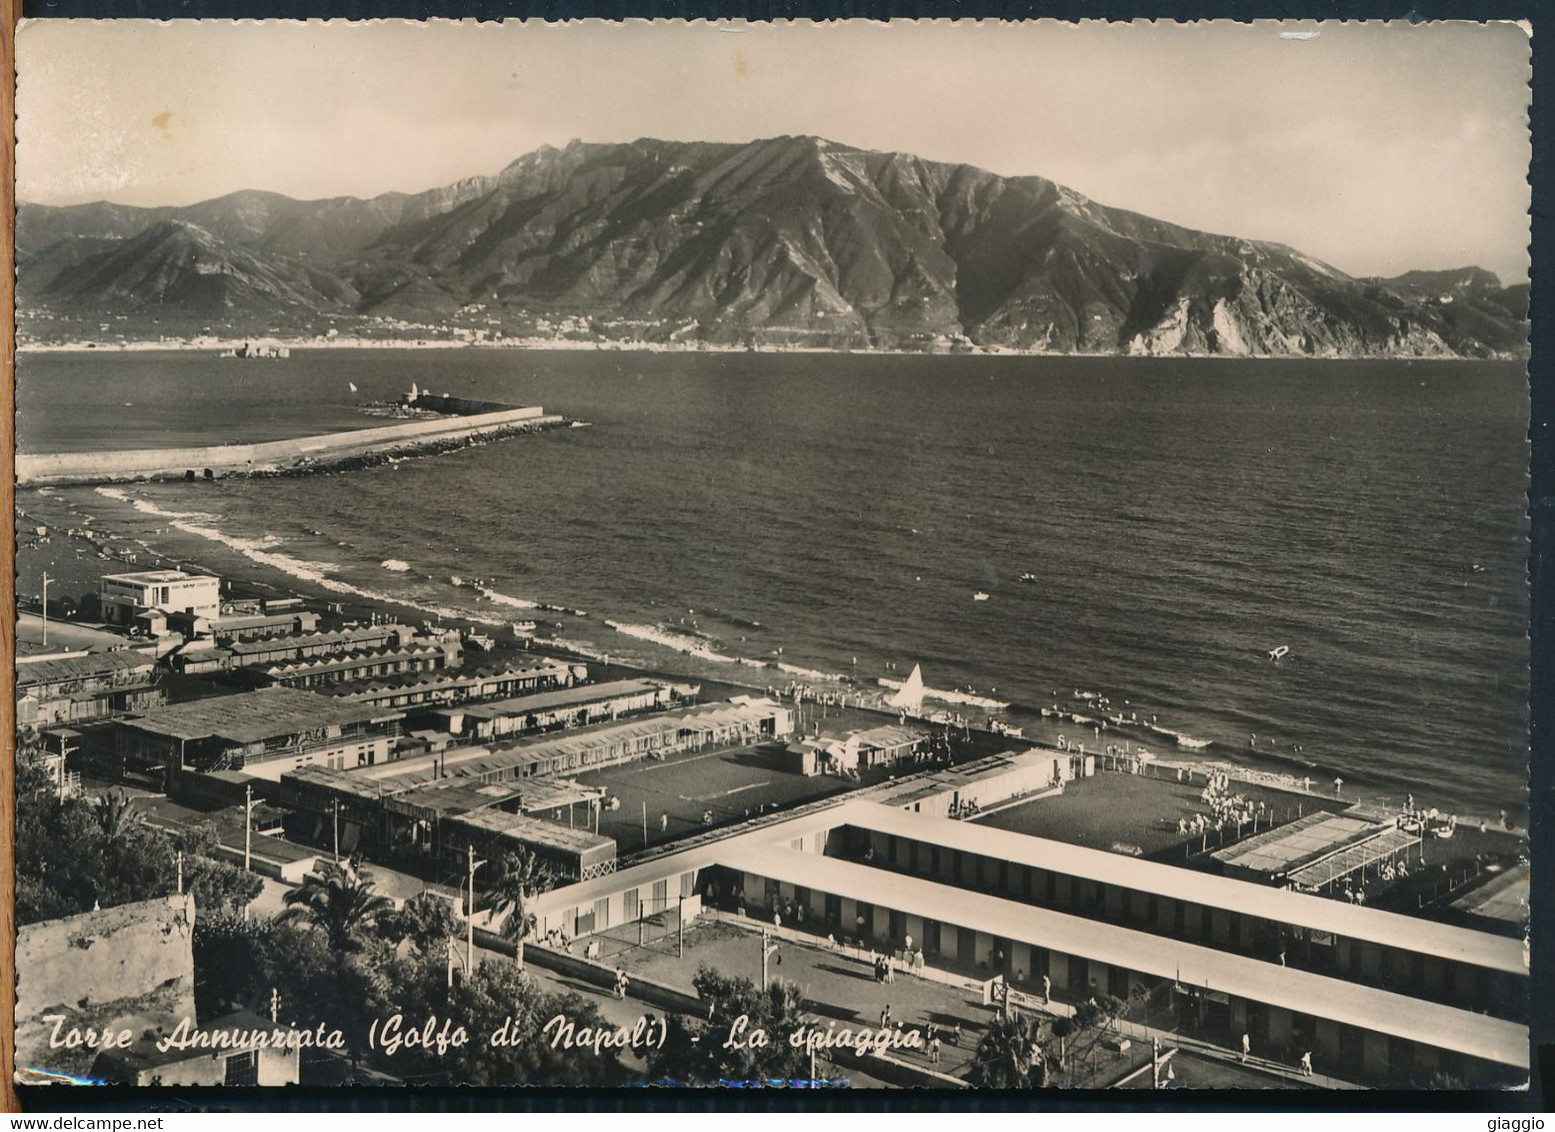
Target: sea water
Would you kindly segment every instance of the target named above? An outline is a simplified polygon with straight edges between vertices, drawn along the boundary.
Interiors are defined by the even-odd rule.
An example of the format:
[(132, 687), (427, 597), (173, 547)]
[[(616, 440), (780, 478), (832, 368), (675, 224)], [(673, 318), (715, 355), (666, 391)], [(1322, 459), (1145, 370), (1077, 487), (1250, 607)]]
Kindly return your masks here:
[(19, 367), (18, 442), (21, 452), (259, 440), (376, 423), (357, 402), (392, 398), (409, 387), (546, 407), (592, 426), (482, 445), (432, 458), (324, 476), (74, 489), (77, 504), (137, 509), (142, 539), (173, 526), (219, 553), (284, 571), (305, 591), (384, 597), (494, 622), (537, 617), (564, 639), (612, 656), (685, 664), (763, 685), (841, 674), (872, 686), (922, 665), (927, 684), (1012, 704), (1016, 723), (1045, 706), (1097, 715), (1076, 692), (1108, 696), (1110, 713), (1155, 720), (1160, 733), (1129, 737), (1162, 755), (1245, 760), (1474, 813), (1521, 807), (1526, 770), (1526, 381), (1512, 363), (382, 349), (294, 351), (290, 360), (222, 360), (196, 353), (31, 355)]

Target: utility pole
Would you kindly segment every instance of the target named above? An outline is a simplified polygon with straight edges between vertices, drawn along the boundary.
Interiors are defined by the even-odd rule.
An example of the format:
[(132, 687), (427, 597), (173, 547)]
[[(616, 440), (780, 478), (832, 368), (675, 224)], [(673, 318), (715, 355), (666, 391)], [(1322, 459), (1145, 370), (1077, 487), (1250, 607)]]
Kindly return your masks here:
[(685, 897), (683, 893), (679, 898), (677, 921), (677, 959), (682, 959), (684, 954), (684, 907)]
[(270, 1018), (272, 1023), (276, 1023), (278, 1020), (279, 996), (277, 988), (272, 987), (270, 998)]
[(469, 900), (467, 911), (466, 980), (475, 967), (473, 958), (474, 944), (473, 940), (474, 932), (473, 917), (475, 913), (475, 871), (485, 861), (477, 861), (472, 844), (468, 848), (468, 874)]
[(183, 853), (181, 850), (176, 853), (177, 880), (176, 882), (177, 886), (176, 890), (178, 894), (182, 895), (184, 891), (183, 868)]
[(69, 745), (68, 741), (61, 740), (59, 790), (58, 797), (60, 802), (64, 802), (68, 795), (69, 783), (68, 756), (74, 751)]
[(333, 845), (334, 861), (338, 865), (340, 859), (339, 838), (339, 800), (335, 799), (332, 803), (333, 821)]
[(251, 871), (252, 808), (253, 804), (252, 785), (245, 785), (245, 836), (244, 871)]
[(642, 820), (643, 840), (645, 849), (648, 842), (648, 832), (646, 812), (646, 801), (642, 801)]
[(48, 589), (51, 579), (45, 571), (42, 576), (42, 587), (43, 591), (41, 612), (42, 620), (42, 646), (47, 647), (47, 627), (48, 623), (47, 608), (47, 599)]
[(761, 963), (762, 973), (761, 988), (764, 992), (769, 985), (769, 958), (778, 951), (778, 944), (771, 941), (771, 932), (764, 929), (761, 937), (762, 951)]

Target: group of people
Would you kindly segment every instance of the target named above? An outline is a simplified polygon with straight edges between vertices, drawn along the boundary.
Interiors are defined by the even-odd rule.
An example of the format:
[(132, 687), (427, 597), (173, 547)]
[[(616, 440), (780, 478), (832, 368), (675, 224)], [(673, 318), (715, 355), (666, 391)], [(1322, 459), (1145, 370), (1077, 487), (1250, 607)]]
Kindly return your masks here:
[[(1301, 1076), (1309, 1077), (1314, 1075), (1312, 1059), (1313, 1055), (1312, 1050), (1305, 1050), (1298, 1059), (1298, 1070)], [(1242, 1035), (1239, 1061), (1245, 1063), (1249, 1060), (1251, 1053), (1251, 1039), (1249, 1034), (1245, 1032)]]
[(804, 903), (789, 900), (780, 905), (774, 897), (769, 903), (769, 913), (774, 926), (782, 927), (785, 922), (797, 925), (803, 925), (806, 920), (806, 911)]
[(1229, 825), (1239, 829), (1248, 824), (1255, 825), (1264, 819), (1268, 807), (1263, 800), (1253, 801), (1242, 793), (1231, 794), (1229, 776), (1220, 772), (1212, 772), (1200, 798), (1210, 810), (1208, 814), (1198, 813), (1189, 818), (1179, 817), (1175, 823), (1179, 836), (1201, 836), (1211, 828), (1222, 833)]
[[(947, 1041), (951, 1044), (960, 1047), (962, 1036), (962, 1028), (959, 1022), (954, 1023), (952, 1027), (944, 1031), (930, 1018), (920, 1029), (923, 1039), (923, 1047), (931, 1064), (940, 1062), (943, 1042)], [(908, 1032), (902, 1021), (894, 1019), (890, 1005), (886, 1004), (882, 1009), (880, 1017), (880, 1028), (887, 1031), (894, 1028), (898, 1033)]]
[(953, 801), (948, 812), (950, 818), (970, 819), (980, 812), (980, 803), (975, 799), (969, 798), (964, 801)]

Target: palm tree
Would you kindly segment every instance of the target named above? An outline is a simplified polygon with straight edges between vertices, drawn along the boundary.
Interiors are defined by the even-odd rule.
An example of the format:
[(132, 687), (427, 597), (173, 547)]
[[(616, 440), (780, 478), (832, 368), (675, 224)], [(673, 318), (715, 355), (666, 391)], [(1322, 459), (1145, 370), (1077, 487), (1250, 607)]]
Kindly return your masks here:
[(534, 934), (538, 920), (530, 908), (530, 899), (549, 887), (555, 876), (554, 870), (531, 851), (521, 848), (503, 854), (496, 862), (495, 874), (486, 891), (477, 902), (477, 909), (491, 911), (500, 924), (498, 931), (501, 937), (514, 943), (517, 966), (523, 967), (525, 941)]
[(353, 872), (335, 862), (325, 862), (321, 873), (308, 874), (301, 887), (285, 893), (284, 902), (288, 907), (282, 912), (281, 920), (302, 920), (325, 931), (331, 949), (339, 956), (360, 947), (359, 934), (372, 927), (380, 916), (393, 909), (390, 898), (373, 893), (374, 883), (365, 872)]
[(116, 844), (128, 838), (144, 821), (144, 816), (134, 805), (128, 793), (121, 790), (113, 790), (99, 797), (93, 803), (93, 816), (107, 843)]
[(1039, 1087), (1046, 1083), (1046, 1069), (1044, 1053), (1038, 1040), (1038, 1024), (1027, 1025), (1016, 1012), (1002, 1012), (991, 1023), (978, 1046), (968, 1079), (974, 1086), (1002, 1089)]

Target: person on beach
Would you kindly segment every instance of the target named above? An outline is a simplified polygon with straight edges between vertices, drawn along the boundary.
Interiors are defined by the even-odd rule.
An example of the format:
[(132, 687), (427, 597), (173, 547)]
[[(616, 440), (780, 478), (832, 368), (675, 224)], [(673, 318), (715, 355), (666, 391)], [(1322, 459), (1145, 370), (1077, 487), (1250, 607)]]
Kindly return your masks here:
[(1240, 1061), (1244, 1063), (1247, 1061), (1250, 1055), (1250, 1035), (1244, 1031), (1241, 1040), (1241, 1044)]
[(1342, 793), (1343, 779), (1337, 776), (1334, 780), (1334, 790), (1336, 797)]
[(1044, 975), (1041, 980), (1042, 990), (1042, 1001), (1045, 1005), (1050, 1001), (1051, 987), (1051, 979), (1049, 975)]
[(1312, 1051), (1306, 1051), (1301, 1055), (1300, 1062), (1300, 1072), (1302, 1076), (1313, 1076), (1312, 1055)]

